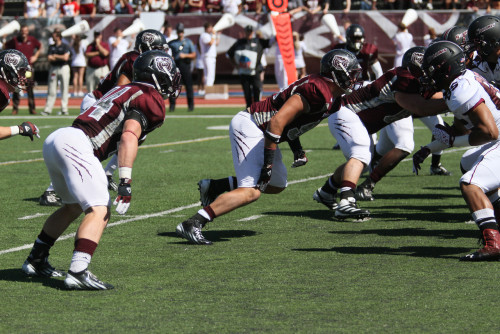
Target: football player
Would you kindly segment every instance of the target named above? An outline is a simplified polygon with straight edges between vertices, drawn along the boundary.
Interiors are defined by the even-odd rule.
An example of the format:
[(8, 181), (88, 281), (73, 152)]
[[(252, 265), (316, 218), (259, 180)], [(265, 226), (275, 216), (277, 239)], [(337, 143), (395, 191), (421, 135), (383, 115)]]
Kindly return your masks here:
[[(10, 49), (0, 52), (0, 113), (9, 105), (11, 92), (19, 92), (22, 90), (26, 90), (28, 86), (33, 85), (32, 71), (26, 56), (18, 50)], [(0, 140), (12, 137), (17, 135), (28, 136), (33, 142), (33, 137), (35, 136), (39, 138), (39, 129), (32, 123), (28, 121), (18, 126), (4, 127), (0, 125)]]
[(163, 124), (165, 116), (165, 99), (178, 96), (179, 91), (180, 75), (171, 56), (163, 51), (153, 50), (141, 54), (134, 63), (133, 83), (114, 87), (82, 114), (75, 119), (72, 126), (58, 129), (48, 136), (44, 144), (43, 156), (56, 192), (61, 196), (63, 205), (47, 219), (22, 268), (27, 275), (48, 277), (63, 276), (63, 272), (52, 267), (48, 261), (49, 251), (59, 237), (74, 220), (84, 213), (84, 217), (76, 234), (74, 251), (70, 266), (64, 282), (67, 289), (101, 290), (112, 289), (112, 285), (102, 282), (87, 269), (110, 216), (110, 197), (107, 187), (107, 179), (101, 162), (118, 150), (118, 159), (120, 183), (114, 204), (119, 214), (125, 214), (129, 208), (132, 197), (131, 185), (133, 164), (137, 154), (139, 138), (151, 132)]
[(426, 83), (436, 90), (442, 90), (449, 109), (454, 115), (454, 121), (453, 125), (436, 126), (433, 132), (436, 140), (425, 146), (413, 156), (414, 168), (418, 169), (421, 162), (432, 151), (453, 147), (476, 146), (465, 153), (461, 160), (461, 168), (464, 173), (460, 180), (461, 191), (473, 218), (480, 230), (484, 241), (484, 247), (474, 252), (459, 258), (464, 261), (475, 261), (496, 260), (500, 259), (500, 235), (492, 203), (497, 203), (499, 199), (498, 190), (500, 183), (496, 173), (497, 167), (500, 162), (500, 144), (498, 140), (500, 123), (500, 91), (478, 74), (466, 68), (464, 51), (457, 45), (448, 41), (442, 41), (431, 45), (424, 54), (423, 67)]
[(357, 24), (351, 24), (346, 30), (346, 43), (340, 43), (333, 46), (333, 49), (345, 49), (355, 54), (362, 69), (362, 74), (361, 79), (364, 81), (371, 81), (380, 77), (383, 73), (381, 65), (378, 59), (378, 47), (373, 44), (365, 42), (365, 33), (363, 27)]
[[(156, 30), (148, 29), (141, 32), (136, 36), (134, 50), (128, 52), (121, 56), (111, 72), (99, 83), (96, 89), (92, 92), (87, 93), (82, 101), (80, 111), (82, 113), (95, 103), (99, 99), (115, 86), (124, 85), (130, 83), (133, 77), (133, 63), (141, 53), (150, 50), (159, 50), (168, 51), (168, 45), (164, 35)], [(51, 184), (41, 196), (39, 200), (40, 205), (49, 206), (61, 206), (60, 198), (56, 194)], [(106, 175), (108, 179), (108, 188), (117, 192), (118, 186), (113, 179), (113, 174), (118, 166), (117, 161), (117, 156), (113, 155), (110, 159), (105, 169)], [(146, 139), (141, 137), (141, 143)]]
[[(321, 58), (320, 74), (313, 74), (296, 81), (283, 90), (262, 101), (254, 103), (248, 108), (238, 113), (232, 120), (230, 126), (230, 136), (234, 168), (236, 172), (237, 187), (228, 179), (213, 180), (214, 186), (219, 194), (231, 187), (235, 189), (220, 195), (210, 204), (201, 209), (193, 216), (177, 226), (176, 233), (196, 244), (207, 245), (213, 244), (203, 236), (201, 231), (204, 226), (215, 218), (259, 199), (261, 193), (278, 194), (287, 187), (287, 170), (282, 161), (281, 153), (278, 147), (279, 143), (296, 139), (305, 132), (313, 128), (338, 109), (341, 95), (352, 88), (360, 73), (361, 68), (354, 54), (346, 50), (337, 49), (329, 52)], [(225, 189), (222, 184), (229, 185)]]
[[(397, 67), (388, 71), (378, 79), (348, 95), (342, 97), (342, 107), (335, 113), (328, 118), (329, 129), (338, 142), (347, 162), (338, 167), (333, 174), (326, 180), (325, 184), (314, 193), (313, 199), (335, 211), (335, 217), (340, 219), (351, 218), (359, 219), (370, 217), (370, 212), (357, 207), (355, 196), (356, 185), (362, 172), (371, 160), (372, 142), (369, 136), (391, 123), (414, 114), (420, 116), (434, 115), (445, 111), (446, 107), (441, 94), (435, 94), (432, 99), (425, 100), (420, 94), (421, 86), (419, 81), (406, 67)], [(336, 196), (340, 189), (340, 203), (336, 202)]]

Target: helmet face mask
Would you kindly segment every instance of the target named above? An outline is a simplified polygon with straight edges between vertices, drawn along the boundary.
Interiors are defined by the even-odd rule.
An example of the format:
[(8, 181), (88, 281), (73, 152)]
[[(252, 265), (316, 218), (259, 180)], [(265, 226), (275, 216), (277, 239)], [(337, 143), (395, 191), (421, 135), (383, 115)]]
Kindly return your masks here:
[(180, 93), (181, 87), (180, 83), (181, 79), (180, 73), (172, 57), (163, 51), (157, 50), (143, 52), (136, 60), (133, 66), (134, 70), (133, 79), (134, 82), (141, 82), (148, 83), (154, 86), (157, 91), (162, 95), (163, 99), (166, 99), (170, 97), (177, 98)]
[(333, 81), (345, 92), (351, 92), (361, 73), (361, 67), (354, 54), (346, 50), (336, 49), (325, 54), (321, 60), (321, 65), (320, 74)]
[(149, 29), (141, 32), (137, 35), (135, 42), (134, 50), (142, 53), (151, 50), (155, 50), (168, 51), (169, 48), (164, 35), (158, 31), (153, 29)]
[(19, 92), (33, 86), (33, 72), (26, 57), (20, 51), (11, 49), (0, 52), (0, 78), (6, 81), (9, 85), (13, 87), (14, 91)]

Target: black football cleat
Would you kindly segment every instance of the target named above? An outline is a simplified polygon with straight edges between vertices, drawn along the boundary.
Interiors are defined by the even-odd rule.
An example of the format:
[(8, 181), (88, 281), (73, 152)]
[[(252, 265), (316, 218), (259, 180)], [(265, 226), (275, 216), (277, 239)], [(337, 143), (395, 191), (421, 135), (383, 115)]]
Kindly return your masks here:
[(92, 274), (88, 269), (84, 271), (79, 273), (74, 273), (70, 271), (67, 274), (66, 278), (64, 282), (65, 286), (69, 290), (109, 290), (114, 288), (114, 286), (110, 284), (101, 281), (93, 274)]
[(62, 271), (55, 269), (48, 261), (48, 255), (42, 259), (32, 259), (28, 257), (22, 266), (22, 270), (27, 276), (38, 277), (63, 277), (66, 273)]
[(212, 242), (206, 239), (201, 233), (202, 225), (197, 219), (191, 218), (179, 224), (176, 229), (176, 233), (181, 237), (185, 238), (193, 243), (201, 245), (212, 245)]

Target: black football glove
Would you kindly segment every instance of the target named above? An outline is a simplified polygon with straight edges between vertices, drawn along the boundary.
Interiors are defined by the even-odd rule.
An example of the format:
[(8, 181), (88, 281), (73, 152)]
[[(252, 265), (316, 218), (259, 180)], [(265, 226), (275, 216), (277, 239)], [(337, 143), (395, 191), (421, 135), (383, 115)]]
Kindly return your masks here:
[(116, 207), (116, 212), (120, 214), (125, 214), (129, 208), (132, 196), (131, 187), (131, 179), (125, 178), (121, 178), (120, 180), (120, 184), (118, 185), (117, 196), (113, 203)]
[(272, 170), (275, 151), (275, 150), (267, 148), (264, 148), (264, 163), (262, 168), (261, 169), (260, 175), (259, 179), (257, 183), (257, 186), (261, 192), (264, 192), (267, 186), (270, 181), (272, 174)]
[(19, 134), (23, 136), (27, 136), (30, 137), (31, 141), (33, 141), (33, 136), (35, 136), (38, 138), (40, 138), (39, 134), (39, 130), (37, 126), (31, 122), (27, 121), (18, 126), (19, 130)]
[(421, 169), (420, 164), (429, 156), (431, 152), (429, 148), (425, 146), (423, 146), (422, 148), (413, 155), (413, 174), (414, 172), (417, 176), (418, 175), (418, 171)]

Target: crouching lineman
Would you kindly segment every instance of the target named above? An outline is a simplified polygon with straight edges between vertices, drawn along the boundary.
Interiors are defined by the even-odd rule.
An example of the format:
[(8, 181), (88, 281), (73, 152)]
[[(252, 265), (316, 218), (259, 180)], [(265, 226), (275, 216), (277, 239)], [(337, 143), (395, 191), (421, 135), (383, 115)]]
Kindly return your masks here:
[[(9, 105), (11, 92), (19, 92), (26, 89), (33, 84), (31, 68), (25, 55), (18, 50), (10, 49), (8, 50), (0, 51), (0, 113)], [(33, 137), (35, 136), (39, 138), (39, 129), (32, 123), (28, 121), (18, 126), (4, 127), (0, 125), (0, 140), (12, 137), (16, 135), (27, 136), (33, 141)]]
[[(436, 140), (425, 146), (413, 156), (414, 169), (418, 169), (421, 162), (433, 151), (450, 147), (479, 146), (467, 151), (461, 159), (461, 169), (465, 173), (460, 180), (461, 191), (473, 218), (480, 230), (484, 241), (484, 247), (475, 252), (465, 255), (459, 259), (463, 261), (475, 261), (496, 260), (500, 259), (500, 234), (492, 203), (499, 199), (497, 190), (500, 186), (497, 170), (500, 162), (500, 143), (498, 139), (500, 123), (500, 91), (478, 74), (466, 69), (464, 51), (457, 45), (447, 40), (430, 45), (424, 54), (423, 67), (424, 73), (429, 85), (436, 90), (443, 90), (449, 110), (454, 114), (454, 121), (453, 126), (436, 126), (433, 133)], [(487, 195), (491, 195), (491, 200)]]
[(101, 290), (112, 289), (112, 285), (102, 282), (87, 269), (110, 216), (110, 202), (107, 179), (101, 163), (118, 149), (118, 158), (120, 182), (117, 196), (114, 202), (118, 214), (125, 214), (130, 204), (131, 194), (132, 167), (137, 153), (139, 138), (162, 125), (165, 117), (165, 99), (178, 96), (179, 90), (180, 75), (171, 56), (162, 51), (153, 50), (141, 54), (134, 63), (133, 83), (114, 87), (82, 114), (75, 119), (72, 126), (56, 130), (45, 141), (43, 151), (44, 158), (52, 182), (56, 191), (61, 197), (63, 205), (47, 219), (22, 269), (28, 276), (42, 276), (46, 277), (63, 276), (64, 272), (57, 270), (51, 266), (48, 260), (50, 248), (71, 223), (84, 211), (85, 215), (76, 234), (74, 251), (70, 266), (64, 282), (67, 289)]
[[(287, 171), (282, 161), (281, 153), (278, 147), (279, 143), (296, 139), (305, 132), (315, 127), (325, 118), (338, 110), (341, 95), (352, 88), (359, 74), (361, 68), (355, 56), (347, 50), (332, 50), (321, 58), (320, 74), (310, 75), (294, 82), (286, 88), (263, 101), (255, 102), (247, 109), (239, 112), (232, 120), (230, 126), (230, 136), (233, 160), (237, 182), (228, 189), (220, 188), (219, 195), (212, 204), (201, 201), (207, 205), (192, 217), (178, 225), (176, 230), (178, 234), (196, 244), (207, 245), (213, 244), (202, 235), (201, 230), (206, 224), (215, 218), (259, 199), (261, 193), (278, 194), (287, 187)], [(222, 182), (229, 183), (227, 178)], [(220, 194), (229, 189), (228, 193)]]

